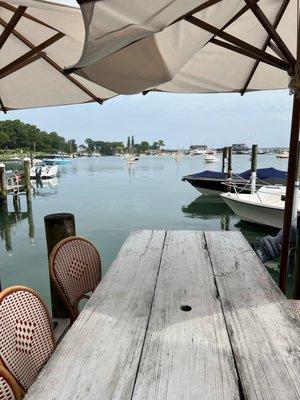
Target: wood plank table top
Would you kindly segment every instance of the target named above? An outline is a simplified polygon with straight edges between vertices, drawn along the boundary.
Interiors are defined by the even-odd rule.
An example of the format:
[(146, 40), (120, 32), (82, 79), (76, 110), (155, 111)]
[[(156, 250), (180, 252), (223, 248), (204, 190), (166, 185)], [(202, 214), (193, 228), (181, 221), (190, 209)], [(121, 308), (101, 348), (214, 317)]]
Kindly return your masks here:
[(55, 351), (26, 396), (25, 400), (200, 400), (230, 400), (258, 399), (269, 400), (300, 400), (300, 323), (289, 309), (287, 301), (240, 232), (160, 231), (140, 231), (132, 233), (123, 246), (111, 267), (74, 324)]

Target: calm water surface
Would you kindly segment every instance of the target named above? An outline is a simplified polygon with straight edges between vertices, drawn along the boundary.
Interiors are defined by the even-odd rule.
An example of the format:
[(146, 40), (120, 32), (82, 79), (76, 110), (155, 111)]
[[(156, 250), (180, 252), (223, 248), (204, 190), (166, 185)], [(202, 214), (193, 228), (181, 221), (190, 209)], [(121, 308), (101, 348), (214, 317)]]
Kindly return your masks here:
[[(77, 234), (85, 237), (92, 241), (100, 251), (103, 262), (103, 272), (105, 273), (131, 230), (143, 229), (231, 230), (241, 230), (249, 241), (268, 234), (277, 234), (274, 230), (242, 222), (230, 210), (221, 199), (203, 196), (187, 183), (180, 181), (183, 175), (199, 172), (205, 169), (221, 170), (221, 162), (213, 165), (204, 164), (202, 156), (196, 156), (191, 159), (185, 157), (177, 164), (174, 157), (144, 156), (134, 167), (128, 168), (121, 157), (82, 158), (72, 160), (69, 165), (60, 167), (59, 177), (50, 185), (46, 183), (43, 188), (36, 189), (36, 193), (32, 198), (32, 213), (27, 212), (26, 196), (20, 195), (20, 212), (14, 212), (18, 205), (13, 203), (12, 195), (8, 200), (8, 214), (0, 211), (0, 254), (1, 258), (0, 273), (2, 288), (12, 285), (21, 284), (34, 287), (50, 305), (50, 299), (46, 244), (43, 219), (46, 214), (61, 212), (69, 212), (75, 214)], [(279, 160), (273, 155), (259, 156), (258, 167), (275, 167), (284, 171), (287, 167), (287, 160)], [(250, 167), (249, 155), (234, 155), (233, 160), (234, 172), (242, 172)], [(269, 269), (276, 280), (277, 267), (272, 264)]]

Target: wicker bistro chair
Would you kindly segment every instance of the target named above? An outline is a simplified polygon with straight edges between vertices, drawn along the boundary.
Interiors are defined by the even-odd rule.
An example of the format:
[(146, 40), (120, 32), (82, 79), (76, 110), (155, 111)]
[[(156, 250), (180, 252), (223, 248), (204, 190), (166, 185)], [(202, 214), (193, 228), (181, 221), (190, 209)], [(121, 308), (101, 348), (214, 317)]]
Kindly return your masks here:
[(75, 236), (64, 239), (57, 244), (52, 251), (49, 260), (50, 276), (63, 300), (68, 310), (70, 316), (71, 324), (73, 323), (79, 314), (79, 303), (84, 298), (89, 298), (88, 293), (93, 292), (101, 280), (101, 261), (99, 253), (92, 243), (85, 239)]
[(27, 391), (50, 356), (54, 349), (54, 339), (51, 321), (47, 309), (37, 294), (31, 289), (21, 286), (15, 286), (6, 289), (0, 293), (0, 362), (13, 376), (24, 392)]
[(11, 374), (2, 366), (0, 366), (0, 400), (21, 400), (23, 396), (21, 390), (19, 386)]

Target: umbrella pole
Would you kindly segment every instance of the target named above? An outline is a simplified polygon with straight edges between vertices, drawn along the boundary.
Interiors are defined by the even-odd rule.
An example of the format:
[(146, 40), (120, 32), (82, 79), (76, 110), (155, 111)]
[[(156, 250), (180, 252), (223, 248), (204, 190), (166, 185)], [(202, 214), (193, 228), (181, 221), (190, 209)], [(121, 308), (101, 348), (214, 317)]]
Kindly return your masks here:
[(293, 213), (294, 196), (295, 188), (295, 183), (298, 165), (298, 146), (300, 122), (300, 95), (295, 91), (293, 101), (293, 108), (291, 130), (290, 143), (289, 150), (288, 173), (286, 188), (285, 209), (283, 227), (283, 233), (281, 254), (280, 261), (279, 284), (280, 289), (285, 293), (287, 280), (288, 266), (289, 255), (290, 239), (291, 228)]

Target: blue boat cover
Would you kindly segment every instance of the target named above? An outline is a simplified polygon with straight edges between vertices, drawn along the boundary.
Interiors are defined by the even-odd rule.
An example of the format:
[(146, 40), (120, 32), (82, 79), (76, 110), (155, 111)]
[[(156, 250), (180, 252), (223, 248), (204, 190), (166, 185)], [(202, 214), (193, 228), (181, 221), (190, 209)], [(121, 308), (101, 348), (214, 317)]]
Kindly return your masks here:
[[(257, 170), (257, 178), (261, 180), (275, 179), (279, 179), (286, 180), (287, 178), (287, 172), (283, 171), (271, 167), (269, 168), (262, 168)], [(227, 179), (227, 173), (211, 171), (206, 170), (202, 172), (186, 176), (185, 178), (197, 178), (218, 179)], [(251, 170), (247, 170), (239, 174), (233, 174), (233, 178), (237, 179), (237, 178), (241, 177), (246, 180), (249, 180), (251, 176)]]

